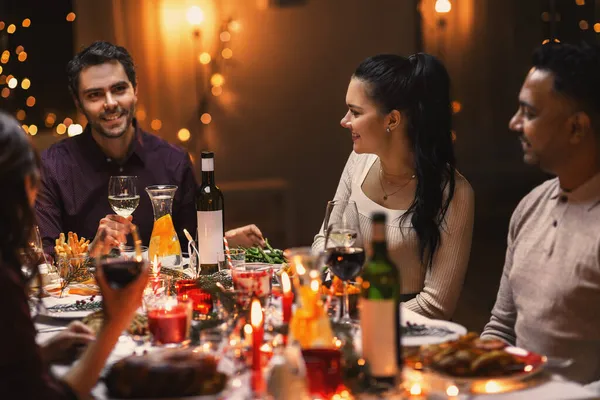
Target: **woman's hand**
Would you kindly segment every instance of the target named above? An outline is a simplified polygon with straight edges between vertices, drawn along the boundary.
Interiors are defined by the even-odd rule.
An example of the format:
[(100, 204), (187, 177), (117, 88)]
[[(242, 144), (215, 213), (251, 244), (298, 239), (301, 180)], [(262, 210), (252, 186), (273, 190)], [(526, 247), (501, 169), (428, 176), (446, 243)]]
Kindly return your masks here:
[(116, 329), (120, 329), (119, 332), (125, 329), (131, 321), (135, 313), (142, 303), (142, 295), (148, 280), (148, 264), (144, 262), (139, 275), (136, 279), (124, 287), (119, 289), (112, 288), (107, 282), (103, 273), (103, 269), (100, 265), (96, 271), (96, 280), (99, 286), (102, 295), (104, 315), (105, 316), (104, 327), (112, 326)]
[(264, 238), (261, 232), (257, 226), (253, 224), (245, 226), (228, 231), (224, 234), (231, 248), (241, 246), (246, 247), (250, 247), (257, 246), (264, 247), (265, 243)]
[(41, 352), (42, 358), (46, 364), (61, 363), (70, 363), (75, 360), (79, 353), (91, 342), (95, 340), (94, 332), (90, 328), (78, 321), (73, 321), (68, 325), (67, 329), (57, 334), (41, 345)]

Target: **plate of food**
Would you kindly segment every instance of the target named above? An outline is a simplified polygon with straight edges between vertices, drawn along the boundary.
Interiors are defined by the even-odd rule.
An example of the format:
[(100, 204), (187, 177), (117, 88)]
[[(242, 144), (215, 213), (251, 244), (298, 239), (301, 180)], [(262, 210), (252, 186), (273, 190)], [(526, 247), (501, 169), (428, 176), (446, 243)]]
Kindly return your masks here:
[(76, 295), (67, 295), (63, 297), (47, 297), (42, 299), (42, 305), (39, 309), (39, 314), (42, 315), (53, 318), (66, 319), (81, 319), (102, 308), (102, 301), (101, 296), (92, 296), (88, 297)]
[(543, 370), (547, 361), (546, 357), (530, 351), (509, 345), (498, 339), (481, 339), (477, 333), (469, 333), (455, 340), (439, 344), (423, 346), (414, 354), (406, 357), (406, 363), (414, 369), (428, 371), (451, 379), (456, 382), (471, 382), (486, 380), (522, 380), (530, 377)]
[(402, 326), (402, 344), (406, 347), (414, 347), (437, 344), (457, 339), (462, 335), (467, 334), (467, 329), (459, 324), (450, 321), (440, 320), (430, 320), (424, 324), (414, 323), (409, 320), (403, 321)]
[(104, 379), (110, 398), (121, 399), (142, 398), (147, 399), (172, 398), (207, 399), (218, 399), (226, 387), (228, 380), (228, 375), (219, 370), (219, 359), (212, 355), (188, 349), (161, 349), (144, 354), (128, 356), (113, 364), (109, 371)]

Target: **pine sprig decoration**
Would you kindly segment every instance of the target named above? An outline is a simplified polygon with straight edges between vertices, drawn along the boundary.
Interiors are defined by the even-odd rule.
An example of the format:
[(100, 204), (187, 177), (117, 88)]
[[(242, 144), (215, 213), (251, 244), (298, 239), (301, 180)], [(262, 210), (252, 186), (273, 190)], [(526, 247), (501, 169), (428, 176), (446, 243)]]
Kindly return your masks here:
[(92, 276), (90, 269), (91, 262), (89, 258), (74, 258), (60, 257), (57, 262), (57, 266), (61, 279), (61, 289), (60, 296), (62, 297), (65, 289), (72, 283), (84, 281)]

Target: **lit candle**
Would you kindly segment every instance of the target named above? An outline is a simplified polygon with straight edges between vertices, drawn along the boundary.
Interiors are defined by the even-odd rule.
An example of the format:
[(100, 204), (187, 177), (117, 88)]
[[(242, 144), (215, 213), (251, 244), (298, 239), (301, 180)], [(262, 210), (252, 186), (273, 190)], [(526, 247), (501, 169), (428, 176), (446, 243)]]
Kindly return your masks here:
[(251, 309), (251, 317), (250, 315), (252, 330), (252, 371), (261, 371), (261, 354), (260, 350), (263, 340), (264, 328), (263, 323), (264, 321), (262, 308), (259, 300), (256, 298), (252, 300)]
[(281, 276), (282, 285), (283, 293), (282, 299), (283, 319), (283, 323), (289, 323), (291, 318), (292, 312), (292, 305), (294, 296), (291, 290), (291, 282), (287, 272), (284, 271)]

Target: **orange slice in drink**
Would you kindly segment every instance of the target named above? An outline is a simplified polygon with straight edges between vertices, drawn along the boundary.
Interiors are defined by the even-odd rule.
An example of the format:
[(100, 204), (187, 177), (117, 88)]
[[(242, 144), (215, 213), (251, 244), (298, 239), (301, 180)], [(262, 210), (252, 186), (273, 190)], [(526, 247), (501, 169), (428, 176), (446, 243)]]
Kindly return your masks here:
[(154, 261), (154, 256), (161, 257), (176, 254), (181, 252), (179, 243), (172, 219), (171, 214), (166, 214), (155, 221), (149, 245), (149, 259)]

